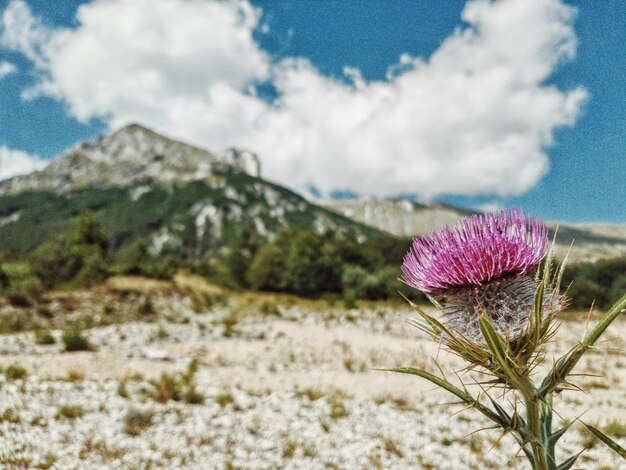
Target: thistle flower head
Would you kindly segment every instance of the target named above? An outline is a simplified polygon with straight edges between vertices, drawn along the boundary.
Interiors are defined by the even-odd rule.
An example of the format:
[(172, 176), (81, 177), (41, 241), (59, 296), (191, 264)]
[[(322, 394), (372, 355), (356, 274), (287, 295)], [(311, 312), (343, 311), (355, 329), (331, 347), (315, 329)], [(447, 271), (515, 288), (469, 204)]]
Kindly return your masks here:
[[(454, 228), (445, 227), (423, 237), (416, 238), (406, 256), (402, 267), (404, 283), (437, 298), (441, 304), (449, 329), (459, 332), (467, 339), (475, 343), (482, 343), (482, 335), (478, 322), (479, 315), (488, 316), (497, 332), (506, 338), (513, 339), (522, 336), (534, 307), (534, 299), (537, 283), (529, 274), (537, 268), (544, 254), (547, 243), (547, 228), (538, 221), (527, 217), (521, 212), (513, 209), (495, 214), (477, 215), (464, 219)], [(560, 300), (554, 292), (545, 292), (542, 303), (552, 311), (560, 309)]]
[(523, 213), (513, 209), (509, 212), (502, 211), (497, 214), (474, 215), (463, 220), (453, 229), (446, 226), (414, 240), (402, 266), (403, 276), (402, 281), (408, 285), (431, 295), (437, 295), (451, 288), (470, 286), (482, 286), (495, 279), (507, 276), (521, 276), (535, 269), (543, 256), (547, 242), (547, 228), (535, 219), (527, 219)]

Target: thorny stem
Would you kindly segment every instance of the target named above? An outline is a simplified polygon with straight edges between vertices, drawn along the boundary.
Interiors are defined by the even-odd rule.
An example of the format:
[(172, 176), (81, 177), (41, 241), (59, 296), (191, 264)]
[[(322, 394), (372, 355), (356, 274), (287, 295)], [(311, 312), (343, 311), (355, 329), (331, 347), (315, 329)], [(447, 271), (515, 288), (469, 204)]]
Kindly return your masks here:
[(528, 431), (532, 436), (531, 447), (535, 462), (535, 470), (548, 470), (548, 467), (543, 447), (543, 442), (541, 428), (540, 408), (538, 399), (534, 397), (534, 392), (529, 395), (524, 394), (524, 402), (525, 402)]
[[(537, 387), (529, 376), (528, 357), (511, 354), (510, 345), (496, 333), (489, 319), (483, 316), (479, 318), (480, 328), (490, 353), (489, 363), (483, 366), (498, 378), (497, 382), (504, 383), (505, 389), (517, 391), (521, 396), (526, 412), (526, 423), (510, 418), (500, 406), (494, 403), (495, 412), (472, 397), (468, 392), (453, 385), (444, 378), (437, 377), (423, 370), (411, 368), (397, 368), (388, 370), (421, 376), (460, 398), (468, 407), (472, 407), (494, 422), (506, 432), (512, 431), (515, 438), (526, 454), (534, 470), (553, 470), (559, 468), (570, 468), (579, 454), (574, 455), (557, 467), (555, 460), (555, 443), (568, 427), (563, 428), (554, 433), (551, 432), (552, 401), (551, 394), (567, 377), (585, 352), (591, 349), (610, 324), (621, 314), (626, 311), (626, 294), (610, 309), (604, 317), (584, 339), (566, 355), (557, 362), (548, 376)], [(451, 333), (435, 320), (419, 310), (418, 311), (427, 322), (425, 329), (433, 338), (444, 333), (452, 337)], [(460, 356), (471, 362), (474, 357), (471, 353), (475, 352), (459, 341)], [(596, 430), (601, 440), (614, 450), (622, 449), (609, 438)]]

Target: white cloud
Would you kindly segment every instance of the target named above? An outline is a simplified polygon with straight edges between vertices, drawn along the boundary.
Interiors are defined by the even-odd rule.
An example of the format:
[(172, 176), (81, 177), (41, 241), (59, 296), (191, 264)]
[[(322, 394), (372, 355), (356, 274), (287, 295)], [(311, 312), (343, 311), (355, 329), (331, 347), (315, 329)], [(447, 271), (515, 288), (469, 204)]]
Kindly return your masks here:
[[(260, 153), (265, 176), (301, 190), (311, 183), (325, 193), (337, 188), (381, 195), (412, 192), (428, 198), (445, 193), (514, 195), (530, 190), (549, 169), (547, 153), (555, 128), (574, 124), (587, 95), (583, 88), (566, 91), (544, 84), (557, 65), (575, 55), (576, 39), (572, 26), (575, 11), (557, 0), (477, 0), (467, 3), (461, 17), (468, 25), (455, 31), (427, 60), (404, 55), (391, 67), (386, 81), (366, 82), (358, 69), (346, 68), (346, 82), (322, 75), (305, 59), (288, 58), (274, 64), (252, 37), (261, 13), (243, 0), (230, 2), (194, 0), (97, 0), (79, 7), (75, 29), (48, 29), (30, 15), (26, 2), (13, 0), (5, 10), (0, 44), (23, 52), (34, 63), (42, 78), (31, 92), (52, 96), (67, 103), (69, 112), (83, 121), (95, 116), (106, 119), (113, 128), (135, 120), (167, 134), (216, 150), (228, 146), (244, 146)], [(270, 105), (249, 91), (252, 82), (271, 79), (280, 97)], [(20, 16), (21, 26), (11, 19)]]
[(0, 146), (0, 180), (12, 177), (18, 175), (27, 174), (42, 168), (48, 163), (36, 156), (31, 155), (23, 151), (11, 149), (5, 146)]
[(2, 61), (0, 61), (0, 79), (4, 78), (6, 76), (16, 72), (17, 68), (12, 64), (8, 62)]
[(476, 210), (480, 212), (488, 213), (492, 213), (497, 212), (505, 208), (503, 204), (500, 202), (495, 200), (493, 201), (486, 202), (475, 207)]

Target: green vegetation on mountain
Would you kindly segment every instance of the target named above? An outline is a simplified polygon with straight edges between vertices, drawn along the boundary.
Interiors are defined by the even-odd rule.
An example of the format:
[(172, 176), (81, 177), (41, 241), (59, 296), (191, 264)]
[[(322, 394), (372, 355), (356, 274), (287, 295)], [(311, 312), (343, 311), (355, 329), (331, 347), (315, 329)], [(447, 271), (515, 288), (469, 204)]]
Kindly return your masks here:
[(595, 261), (593, 262), (581, 263), (569, 266), (565, 271), (563, 279), (564, 285), (572, 285), (567, 292), (572, 308), (589, 308), (593, 302), (597, 308), (604, 309), (614, 304), (626, 292), (626, 257)]
[[(203, 274), (213, 282), (229, 287), (292, 293), (303, 296), (314, 297), (333, 295), (346, 298), (385, 299), (393, 297), (402, 286), (397, 279), (400, 274), (398, 266), (408, 240), (396, 240), (383, 236), (359, 241), (355, 234), (332, 231), (318, 233), (311, 229), (283, 228), (272, 241), (266, 240), (245, 225), (218, 256), (184, 261), (170, 254), (152, 255), (143, 243), (138, 242), (114, 253), (105, 231), (92, 212), (84, 212), (76, 219), (73, 227), (44, 241), (27, 258), (27, 262), (12, 262), (8, 266), (22, 265), (21, 277), (0, 270), (5, 293), (17, 288), (21, 300), (12, 302), (27, 305), (41, 293), (42, 288), (83, 288), (100, 282), (113, 274), (138, 274), (150, 277), (170, 278), (180, 269)], [(36, 291), (27, 288), (34, 283), (40, 288)]]
[(106, 233), (111, 245), (111, 252), (115, 253), (131, 245), (142, 243), (154, 253), (165, 254), (171, 253), (185, 260), (216, 255), (236, 237), (244, 226), (251, 228), (263, 239), (270, 237), (282, 228), (314, 228), (318, 231), (333, 230), (352, 233), (364, 238), (381, 235), (379, 231), (312, 204), (287, 189), (234, 170), (219, 173), (204, 180), (167, 186), (152, 183), (127, 187), (91, 188), (72, 191), (61, 194), (45, 191), (0, 196), (0, 246), (5, 255), (15, 258), (27, 256), (46, 240), (69, 229), (82, 212), (91, 211)]
[(27, 303), (44, 289), (88, 287), (113, 274), (134, 274), (167, 279), (181, 269), (202, 274), (213, 282), (229, 287), (294, 293), (305, 296), (328, 295), (369, 298), (386, 298), (392, 296), (401, 285), (397, 280), (402, 257), (409, 243), (408, 239), (399, 239), (312, 204), (289, 190), (234, 170), (219, 173), (200, 181), (170, 185), (149, 183), (127, 187), (89, 188), (60, 193), (42, 191), (0, 196), (0, 244), (11, 267), (22, 265), (20, 274), (0, 276), (1, 290), (14, 293), (15, 302)]

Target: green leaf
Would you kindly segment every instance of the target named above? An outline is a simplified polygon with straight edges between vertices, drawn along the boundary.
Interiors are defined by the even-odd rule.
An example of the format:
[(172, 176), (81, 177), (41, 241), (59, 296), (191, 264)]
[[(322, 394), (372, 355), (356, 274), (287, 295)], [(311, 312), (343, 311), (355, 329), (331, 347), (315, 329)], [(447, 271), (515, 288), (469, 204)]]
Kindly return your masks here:
[(517, 365), (510, 359), (508, 354), (509, 348), (507, 344), (495, 330), (489, 318), (482, 314), (478, 319), (480, 328), (486, 343), (492, 354), (492, 358), (502, 369), (510, 385), (521, 392), (525, 396), (529, 396), (533, 393), (528, 382), (519, 372)]
[(539, 339), (541, 335), (541, 329), (543, 317), (543, 303), (544, 291), (546, 287), (544, 281), (538, 285), (535, 293), (534, 304), (534, 308), (532, 326), (533, 333), (532, 335), (534, 346), (530, 349), (534, 350)]
[[(522, 449), (524, 453), (529, 461), (533, 470), (536, 470), (536, 467), (535, 458), (532, 452), (527, 448), (523, 446), (522, 447)], [(522, 444), (520, 444), (521, 447)]]
[(507, 346), (495, 330), (489, 318), (482, 314), (478, 319), (481, 332), (494, 358), (503, 368), (508, 367), (507, 352), (506, 353)]
[(504, 422), (508, 423), (512, 423), (512, 419), (508, 414), (493, 398), (489, 397), (490, 400), (493, 406), (498, 414), (503, 420)]
[(621, 313), (626, 309), (626, 294), (620, 298), (607, 313), (605, 316), (587, 336), (583, 342), (590, 347), (595, 343), (608, 327), (617, 317)]
[(566, 355), (560, 358), (552, 369), (550, 373), (543, 381), (537, 392), (537, 396), (542, 399), (548, 394), (552, 392), (568, 375), (586, 351), (591, 348), (608, 327), (626, 308), (626, 295), (625, 295), (614, 304), (604, 317), (584, 339), (582, 342), (575, 347)]
[(590, 425), (583, 423), (591, 433), (619, 455), (626, 460), (626, 449), (620, 446), (619, 444), (596, 428)]
[(584, 450), (576, 454), (569, 458), (558, 466), (557, 468), (556, 466), (556, 470), (569, 470), (573, 465), (576, 461), (579, 456), (584, 452)]
[(530, 450), (524, 446), (527, 445), (517, 436), (513, 435), (514, 438), (526, 456), (531, 465), (532, 469), (532, 470), (536, 470), (536, 463), (534, 455), (531, 450)]
[(400, 368), (395, 368), (387, 369), (385, 370), (390, 371), (407, 374), (416, 375), (426, 379), (456, 395), (460, 398), (464, 399), (466, 397), (467, 393), (458, 388), (446, 380), (428, 372), (421, 369), (405, 367)]
[(414, 375), (419, 376), (446, 390), (459, 398), (466, 404), (472, 407), (497, 424), (501, 427), (505, 429), (508, 427), (508, 423), (504, 422), (501, 417), (475, 399), (468, 393), (452, 384), (446, 380), (421, 369), (404, 367), (406, 368), (402, 368), (380, 369), (382, 370)]
[(565, 433), (569, 428), (571, 426), (567, 425), (569, 426), (564, 426), (564, 427), (551, 434), (548, 440), (548, 444), (554, 451), (554, 448), (557, 442)]
[(432, 296), (428, 294), (425, 294), (428, 299), (438, 310), (442, 310), (442, 308), (443, 308), (441, 304), (437, 299)]

